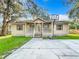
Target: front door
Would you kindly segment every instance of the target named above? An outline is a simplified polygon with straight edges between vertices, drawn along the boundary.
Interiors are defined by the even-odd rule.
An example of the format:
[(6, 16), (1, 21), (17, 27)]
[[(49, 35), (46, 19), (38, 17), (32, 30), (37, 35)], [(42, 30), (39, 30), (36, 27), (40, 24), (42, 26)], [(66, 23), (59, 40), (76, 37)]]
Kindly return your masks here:
[(37, 23), (35, 27), (35, 37), (42, 37), (42, 24)]

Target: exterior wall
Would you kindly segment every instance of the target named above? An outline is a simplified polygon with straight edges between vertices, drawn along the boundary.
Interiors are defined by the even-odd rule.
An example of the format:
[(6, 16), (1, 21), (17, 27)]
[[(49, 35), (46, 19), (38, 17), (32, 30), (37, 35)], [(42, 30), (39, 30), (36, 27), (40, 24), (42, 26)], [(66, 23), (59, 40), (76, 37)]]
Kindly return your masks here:
[(25, 30), (25, 36), (32, 36), (33, 38), (33, 33), (34, 29), (31, 29), (29, 24), (26, 23)]
[(56, 29), (56, 25), (55, 23), (54, 30), (54, 35), (59, 36), (65, 35), (69, 33), (69, 28), (68, 24), (63, 24), (63, 30), (58, 30)]
[(16, 25), (11, 25), (11, 34), (14, 36), (24, 36), (25, 34), (25, 27), (24, 29), (25, 26), (23, 24), (23, 30), (18, 31), (16, 27)]
[(52, 24), (49, 24), (49, 28), (47, 28), (48, 30), (47, 32), (43, 27), (43, 36), (52, 36), (52, 27), (53, 29)]
[[(11, 25), (11, 34), (14, 36), (32, 36), (33, 38), (34, 31), (34, 27), (31, 31), (30, 29), (30, 25), (26, 23), (26, 24), (23, 25), (23, 30), (19, 31), (18, 29), (17, 31), (16, 24), (15, 25)], [(56, 23), (54, 26), (54, 35), (58, 36), (65, 35), (69, 33), (69, 28), (68, 24), (63, 24), (63, 30), (56, 30)], [(53, 25), (51, 23), (49, 27), (50, 30), (47, 32), (43, 29), (43, 31), (42, 35), (45, 36), (52, 36), (53, 34)]]
[(57, 30), (56, 27), (56, 23), (54, 26), (54, 30), (53, 28), (53, 24), (50, 24), (50, 28), (49, 26), (50, 30), (51, 31), (47, 32), (44, 30), (43, 31), (43, 36), (53, 36), (53, 29), (54, 31), (54, 35), (56, 36), (60, 36), (64, 35), (69, 34), (69, 28), (68, 24), (63, 24), (63, 30)]

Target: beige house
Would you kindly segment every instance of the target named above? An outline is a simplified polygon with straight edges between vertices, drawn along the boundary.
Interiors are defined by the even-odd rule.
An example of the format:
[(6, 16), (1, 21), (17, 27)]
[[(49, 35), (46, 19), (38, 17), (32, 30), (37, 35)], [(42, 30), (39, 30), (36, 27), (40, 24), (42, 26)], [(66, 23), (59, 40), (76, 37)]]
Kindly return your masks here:
[(38, 18), (34, 20), (18, 21), (16, 21), (9, 24), (11, 24), (10, 29), (11, 27), (11, 34), (14, 36), (26, 36), (39, 37), (50, 36), (54, 36), (52, 35), (57, 36), (65, 35), (69, 33), (69, 29), (68, 22), (64, 21), (55, 21), (55, 22), (51, 20), (45, 20)]

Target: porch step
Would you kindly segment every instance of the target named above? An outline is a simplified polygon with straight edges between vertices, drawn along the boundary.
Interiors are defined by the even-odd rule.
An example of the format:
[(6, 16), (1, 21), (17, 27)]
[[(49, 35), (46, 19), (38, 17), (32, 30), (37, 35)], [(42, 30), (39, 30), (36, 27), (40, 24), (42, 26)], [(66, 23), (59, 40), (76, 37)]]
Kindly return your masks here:
[(35, 34), (35, 37), (38, 38), (42, 37), (42, 34)]

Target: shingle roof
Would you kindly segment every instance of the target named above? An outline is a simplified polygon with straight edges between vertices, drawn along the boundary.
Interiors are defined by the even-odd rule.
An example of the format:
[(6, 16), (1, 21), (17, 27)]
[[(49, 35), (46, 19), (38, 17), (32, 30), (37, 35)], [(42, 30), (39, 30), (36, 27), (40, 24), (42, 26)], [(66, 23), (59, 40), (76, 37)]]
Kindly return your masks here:
[(54, 21), (54, 23), (70, 23), (67, 21), (63, 21), (55, 20), (57, 21), (51, 20), (45, 20), (38, 18), (34, 20), (22, 20), (24, 21), (20, 20), (18, 20), (8, 21), (11, 23), (32, 23), (37, 20), (38, 20), (38, 19), (43, 21), (47, 23), (50, 23)]

